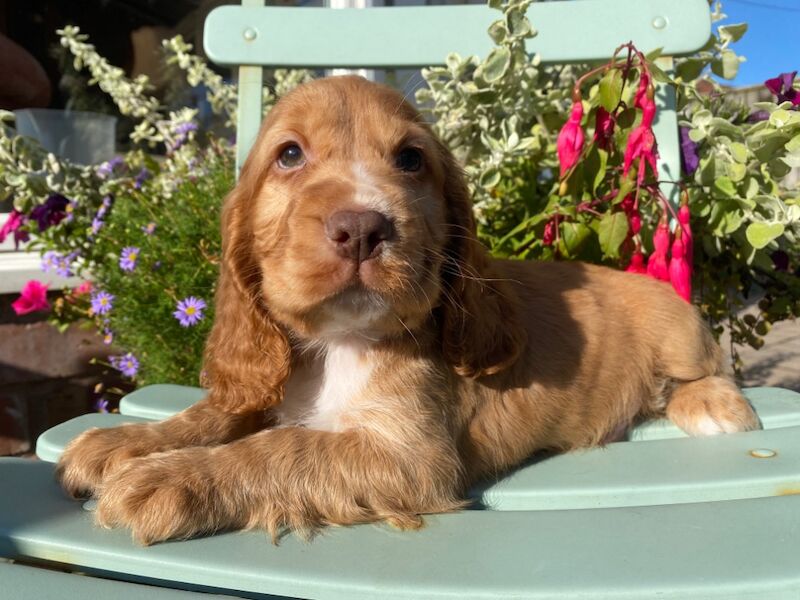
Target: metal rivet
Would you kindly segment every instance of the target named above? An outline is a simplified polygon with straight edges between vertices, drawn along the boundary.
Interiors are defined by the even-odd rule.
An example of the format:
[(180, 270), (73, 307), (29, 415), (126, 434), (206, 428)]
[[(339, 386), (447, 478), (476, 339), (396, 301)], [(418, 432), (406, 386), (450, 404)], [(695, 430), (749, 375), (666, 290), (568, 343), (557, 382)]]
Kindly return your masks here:
[(759, 449), (754, 449), (750, 451), (750, 456), (757, 458), (771, 458), (776, 456), (777, 452), (771, 449), (763, 448), (757, 448)]
[(97, 500), (93, 499), (92, 499), (83, 503), (82, 508), (86, 511), (92, 512), (96, 510), (97, 506)]
[(657, 29), (663, 29), (667, 26), (668, 22), (666, 18), (662, 16), (659, 16), (654, 18), (652, 22), (652, 26)]
[(258, 34), (256, 30), (253, 28), (248, 28), (243, 31), (243, 36), (246, 41), (252, 41), (256, 39)]

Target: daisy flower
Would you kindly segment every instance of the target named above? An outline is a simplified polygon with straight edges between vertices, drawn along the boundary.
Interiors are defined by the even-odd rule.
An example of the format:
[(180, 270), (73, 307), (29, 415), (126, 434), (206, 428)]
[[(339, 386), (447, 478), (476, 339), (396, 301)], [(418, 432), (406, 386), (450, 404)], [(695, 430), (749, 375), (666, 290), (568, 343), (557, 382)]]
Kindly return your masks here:
[(102, 315), (109, 313), (113, 307), (113, 301), (115, 297), (107, 292), (103, 291), (96, 291), (91, 296), (91, 308), (94, 313)]
[(190, 296), (178, 302), (177, 306), (177, 310), (173, 312), (173, 316), (178, 320), (181, 326), (186, 327), (193, 326), (204, 318), (203, 310), (207, 307), (204, 300)]
[(135, 269), (140, 250), (138, 247), (124, 247), (121, 253), (119, 263), (120, 268), (125, 271), (132, 271)]

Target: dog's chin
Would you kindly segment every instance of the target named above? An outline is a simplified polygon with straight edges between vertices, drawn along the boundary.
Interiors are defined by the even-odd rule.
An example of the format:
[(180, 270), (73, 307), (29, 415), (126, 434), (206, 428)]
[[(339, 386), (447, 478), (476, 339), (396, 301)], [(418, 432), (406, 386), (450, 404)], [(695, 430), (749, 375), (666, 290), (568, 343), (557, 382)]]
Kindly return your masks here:
[(389, 333), (390, 324), (393, 320), (393, 311), (389, 302), (378, 292), (368, 287), (358, 280), (321, 304), (317, 320), (316, 335), (323, 337), (340, 337), (357, 336), (372, 339), (379, 339)]

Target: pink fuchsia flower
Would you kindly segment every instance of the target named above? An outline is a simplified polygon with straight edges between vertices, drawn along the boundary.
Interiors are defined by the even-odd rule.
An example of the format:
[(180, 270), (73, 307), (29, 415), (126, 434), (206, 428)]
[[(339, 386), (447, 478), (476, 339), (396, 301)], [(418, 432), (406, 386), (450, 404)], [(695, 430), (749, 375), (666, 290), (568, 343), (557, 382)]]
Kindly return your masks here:
[(20, 297), (12, 303), (12, 307), (17, 315), (23, 315), (33, 312), (50, 310), (50, 306), (47, 300), (47, 285), (37, 280), (30, 280), (25, 285), (21, 291)]
[(684, 201), (679, 208), (678, 215), (679, 228), (682, 230), (682, 236), (686, 259), (691, 273), (693, 270), (693, 236), (690, 225), (690, 210), (685, 200)]
[(177, 319), (182, 327), (188, 327), (194, 325), (204, 318), (203, 310), (207, 307), (204, 300), (191, 296), (178, 302), (177, 306), (177, 310), (173, 312), (173, 316)]
[(16, 210), (12, 210), (3, 226), (0, 229), (0, 243), (4, 243), (8, 235), (13, 234), (16, 249), (20, 245), (18, 244), (26, 242), (29, 238), (28, 232), (20, 228), (25, 224), (26, 218), (24, 214)]
[(599, 107), (596, 112), (595, 129), (593, 139), (599, 148), (607, 150), (613, 134), (615, 124), (610, 113), (604, 107)]
[(794, 106), (800, 105), (800, 92), (793, 87), (794, 79), (798, 71), (788, 73), (783, 73), (776, 77), (765, 81), (765, 85), (773, 94), (777, 96), (777, 103), (790, 102)]
[(643, 109), (647, 102), (648, 90), (651, 85), (651, 81), (649, 73), (642, 69), (638, 88), (634, 98), (634, 106)]
[(97, 291), (91, 294), (91, 309), (94, 314), (104, 315), (108, 313), (112, 310), (115, 296), (105, 291)]
[(120, 256), (119, 265), (122, 270), (130, 272), (135, 269), (140, 250), (138, 247), (124, 247)]
[(686, 254), (686, 250), (682, 234), (682, 229), (680, 224), (676, 229), (671, 251), (672, 255), (669, 265), (669, 280), (678, 295), (688, 302), (691, 302), (691, 263)]
[(116, 369), (129, 378), (133, 378), (137, 374), (139, 366), (139, 360), (131, 353), (129, 352), (123, 355), (111, 356), (109, 360), (112, 367)]
[(580, 98), (575, 98), (573, 104), (569, 118), (559, 133), (557, 140), (557, 152), (560, 165), (560, 177), (563, 178), (566, 173), (577, 163), (583, 149), (585, 137), (581, 126), (581, 122), (583, 115), (583, 106)]
[(647, 266), (647, 274), (656, 279), (666, 281), (670, 280), (668, 264), (668, 254), (670, 247), (670, 241), (671, 235), (667, 223), (666, 214), (659, 223), (653, 236), (654, 251), (649, 260)]
[(655, 178), (658, 178), (657, 160), (658, 154), (656, 141), (652, 126), (656, 111), (655, 102), (650, 98), (642, 111), (642, 120), (639, 126), (630, 133), (625, 150), (623, 162), (623, 175), (627, 175), (634, 163), (637, 169), (637, 184), (641, 185), (645, 179), (647, 165), (649, 165)]
[(637, 244), (637, 246), (633, 254), (632, 254), (630, 263), (625, 270), (626, 272), (642, 274), (646, 274), (647, 270), (645, 262), (645, 258), (640, 248)]

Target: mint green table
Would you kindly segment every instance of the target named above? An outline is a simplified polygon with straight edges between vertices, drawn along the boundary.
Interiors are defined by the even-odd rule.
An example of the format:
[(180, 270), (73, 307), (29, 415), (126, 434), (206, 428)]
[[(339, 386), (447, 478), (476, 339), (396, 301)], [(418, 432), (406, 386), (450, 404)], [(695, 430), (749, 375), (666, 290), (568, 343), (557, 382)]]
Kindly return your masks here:
[[(470, 489), (475, 509), (427, 517), (423, 531), (406, 533), (375, 525), (330, 529), (309, 544), (290, 535), (275, 547), (263, 532), (228, 533), (195, 540), (137, 547), (125, 531), (97, 529), (91, 519), (92, 504), (67, 499), (53, 480), (53, 464), (69, 440), (86, 429), (167, 417), (203, 398), (203, 390), (161, 384), (144, 388), (123, 398), (120, 415), (87, 415), (50, 429), (37, 441), (39, 460), (0, 459), (0, 556), (49, 568), (45, 569), (0, 562), (0, 598), (148, 598), (193, 600), (202, 597), (357, 599), (488, 599), (503, 598), (608, 600), (629, 599), (800, 599), (800, 393), (762, 387), (745, 391), (762, 419), (765, 430), (703, 439), (688, 439), (666, 420), (645, 424), (630, 433), (630, 440), (582, 452), (537, 459), (501, 480)], [(406, 7), (353, 10), (263, 7), (263, 0), (244, 0), (243, 6), (222, 6), (208, 15), (204, 42), (211, 60), (239, 67), (238, 165), (242, 163), (255, 138), (261, 114), (262, 66), (357, 67), (414, 67), (441, 63), (449, 52), (484, 55), (491, 48), (485, 30), (500, 14), (481, 6)], [(695, 51), (709, 39), (710, 21), (707, 0), (575, 0), (531, 5), (529, 15), (539, 33), (528, 46), (549, 63), (605, 59), (618, 44), (631, 39), (645, 51), (661, 47), (667, 57)], [(663, 173), (677, 180), (680, 162), (674, 97), (662, 88), (657, 132)], [(666, 183), (664, 192), (674, 198), (674, 188)]]

